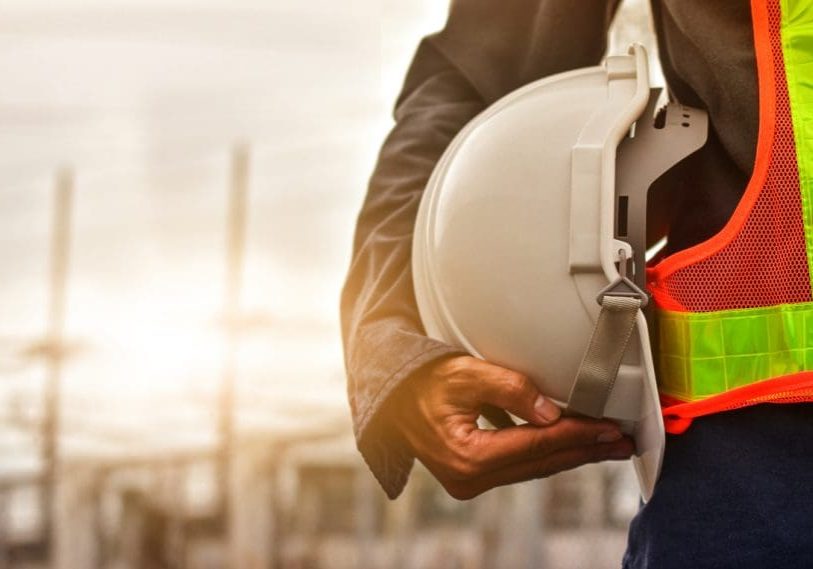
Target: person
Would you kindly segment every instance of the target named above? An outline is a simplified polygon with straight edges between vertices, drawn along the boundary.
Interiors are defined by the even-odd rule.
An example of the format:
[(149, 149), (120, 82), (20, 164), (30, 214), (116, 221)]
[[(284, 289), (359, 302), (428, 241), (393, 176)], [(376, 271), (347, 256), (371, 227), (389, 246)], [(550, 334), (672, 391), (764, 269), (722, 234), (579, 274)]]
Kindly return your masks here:
[[(340, 304), (349, 398), (359, 450), (389, 497), (398, 496), (417, 457), (454, 498), (468, 499), (496, 486), (545, 476), (590, 462), (626, 459), (634, 450), (632, 442), (612, 422), (566, 417), (521, 374), (478, 359), (425, 336), (415, 303), (410, 266), (411, 238), (420, 197), (434, 166), (451, 139), (472, 118), (502, 96), (531, 81), (563, 71), (598, 64), (605, 53), (608, 29), (618, 8), (618, 0), (454, 0), (444, 29), (421, 40), (395, 105), (395, 126), (383, 144), (357, 224), (352, 261)], [(684, 567), (804, 567), (813, 556), (813, 520), (807, 505), (813, 502), (813, 418), (806, 404), (753, 405), (697, 418), (683, 435), (668, 435), (661, 476), (652, 499), (641, 507), (631, 525), (623, 566), (628, 569)], [(658, 217), (668, 228), (667, 255), (695, 245), (720, 232), (736, 209), (754, 169), (760, 119), (756, 55), (751, 7), (749, 0), (650, 0), (660, 56), (671, 99), (709, 111), (709, 139), (702, 149), (660, 181)], [(500, 429), (480, 430), (476, 422), (482, 413)], [(781, 0), (752, 0), (777, 10)], [(505, 410), (528, 422), (513, 426)]]

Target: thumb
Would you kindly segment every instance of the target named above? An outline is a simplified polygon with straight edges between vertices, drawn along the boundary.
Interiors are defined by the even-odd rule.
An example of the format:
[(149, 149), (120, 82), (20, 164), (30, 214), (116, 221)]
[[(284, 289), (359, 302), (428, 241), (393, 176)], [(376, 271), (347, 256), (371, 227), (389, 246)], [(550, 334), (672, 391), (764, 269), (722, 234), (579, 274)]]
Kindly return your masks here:
[(506, 410), (532, 424), (544, 426), (554, 423), (558, 420), (561, 414), (561, 410), (553, 401), (541, 394), (531, 380), (522, 373), (511, 370), (483, 361), (478, 372), (479, 379), (477, 387), (479, 398), (484, 402)]

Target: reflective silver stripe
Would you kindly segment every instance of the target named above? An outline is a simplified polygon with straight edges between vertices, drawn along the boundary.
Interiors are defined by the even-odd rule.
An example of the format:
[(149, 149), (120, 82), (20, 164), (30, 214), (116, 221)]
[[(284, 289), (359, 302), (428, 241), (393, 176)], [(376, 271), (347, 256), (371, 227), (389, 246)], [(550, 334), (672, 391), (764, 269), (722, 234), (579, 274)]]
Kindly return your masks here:
[(602, 307), (569, 397), (568, 408), (587, 416), (598, 418), (603, 416), (605, 406), (615, 381), (621, 361), (633, 331), (637, 314), (641, 304), (641, 299), (633, 297), (615, 296), (608, 294), (602, 298)]

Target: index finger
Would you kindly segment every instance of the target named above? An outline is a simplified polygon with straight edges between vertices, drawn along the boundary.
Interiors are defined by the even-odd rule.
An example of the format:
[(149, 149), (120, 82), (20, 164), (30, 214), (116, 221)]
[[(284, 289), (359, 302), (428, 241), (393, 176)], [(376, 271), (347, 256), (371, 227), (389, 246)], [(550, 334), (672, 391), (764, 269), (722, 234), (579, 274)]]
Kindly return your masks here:
[(473, 386), (473, 395), (477, 397), (482, 401), (508, 411), (530, 423), (541, 425), (547, 425), (556, 422), (561, 414), (559, 407), (551, 400), (541, 394), (531, 379), (522, 373), (485, 361), (478, 361), (472, 371), (476, 374), (477, 381)]

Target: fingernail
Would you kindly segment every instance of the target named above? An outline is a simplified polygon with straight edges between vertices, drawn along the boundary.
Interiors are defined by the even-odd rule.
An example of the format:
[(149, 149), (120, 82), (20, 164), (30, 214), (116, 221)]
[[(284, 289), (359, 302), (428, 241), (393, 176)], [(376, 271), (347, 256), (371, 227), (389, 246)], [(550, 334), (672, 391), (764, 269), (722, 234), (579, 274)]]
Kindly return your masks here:
[(547, 401), (545, 397), (539, 394), (534, 404), (534, 409), (537, 416), (545, 423), (552, 423), (559, 419), (561, 412), (559, 408), (555, 403)]
[(604, 432), (598, 435), (597, 439), (596, 439), (598, 443), (608, 443), (617, 441), (621, 439), (622, 435), (620, 431), (614, 431), (610, 431)]

